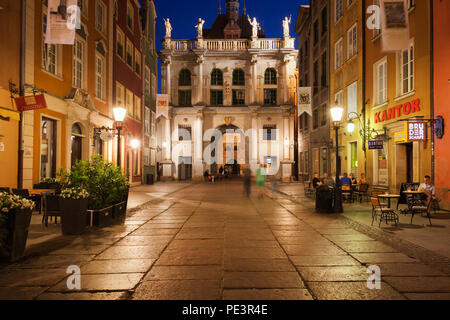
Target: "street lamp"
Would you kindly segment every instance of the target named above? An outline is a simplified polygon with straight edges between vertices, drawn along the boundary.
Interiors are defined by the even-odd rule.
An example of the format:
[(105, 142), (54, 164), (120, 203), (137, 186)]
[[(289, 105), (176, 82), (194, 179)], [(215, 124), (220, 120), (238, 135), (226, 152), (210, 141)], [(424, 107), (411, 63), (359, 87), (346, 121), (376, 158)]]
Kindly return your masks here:
[(330, 109), (332, 119), (334, 124), (336, 144), (336, 175), (334, 199), (334, 213), (343, 213), (342, 200), (342, 195), (340, 187), (340, 178), (339, 180), (340, 173), (339, 152), (339, 148), (338, 137), (339, 129), (342, 119), (344, 108), (337, 106)]
[(113, 109), (113, 112), (116, 123), (116, 128), (118, 132), (118, 139), (117, 160), (117, 166), (121, 168), (121, 136), (120, 134), (123, 127), (123, 122), (125, 118), (126, 114), (126, 109), (121, 107), (117, 107)]

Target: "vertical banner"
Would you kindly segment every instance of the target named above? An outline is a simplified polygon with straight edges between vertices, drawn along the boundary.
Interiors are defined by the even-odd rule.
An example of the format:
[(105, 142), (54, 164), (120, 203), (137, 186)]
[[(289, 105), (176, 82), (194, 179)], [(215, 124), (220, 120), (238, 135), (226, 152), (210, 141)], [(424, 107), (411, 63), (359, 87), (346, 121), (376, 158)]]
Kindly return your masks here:
[(381, 0), (381, 16), (382, 38), (382, 47), (384, 52), (393, 52), (402, 51), (408, 49), (410, 44), (409, 21), (408, 5), (407, 0)]
[(312, 98), (311, 94), (312, 92), (311, 87), (298, 87), (297, 89), (298, 109), (298, 115), (300, 116), (305, 112), (311, 116), (312, 116)]
[(169, 118), (169, 102), (168, 104), (169, 99), (169, 95), (167, 94), (158, 94), (157, 97), (156, 114), (156, 118), (160, 118), (158, 117), (163, 116), (167, 119)]
[(48, 9), (45, 42), (47, 44), (60, 44), (73, 45), (75, 38), (75, 29), (80, 29), (80, 9), (77, 5), (77, 0), (48, 0)]

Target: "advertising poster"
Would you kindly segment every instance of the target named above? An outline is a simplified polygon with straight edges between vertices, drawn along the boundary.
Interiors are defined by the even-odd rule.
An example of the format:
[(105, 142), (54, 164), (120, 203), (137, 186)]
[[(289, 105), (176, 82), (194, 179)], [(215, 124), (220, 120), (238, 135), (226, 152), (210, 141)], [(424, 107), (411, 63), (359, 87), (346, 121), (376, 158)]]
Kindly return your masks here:
[(73, 45), (75, 38), (75, 30), (80, 28), (80, 11), (77, 5), (77, 0), (48, 0), (48, 7), (47, 24), (45, 40), (45, 44), (58, 44)]

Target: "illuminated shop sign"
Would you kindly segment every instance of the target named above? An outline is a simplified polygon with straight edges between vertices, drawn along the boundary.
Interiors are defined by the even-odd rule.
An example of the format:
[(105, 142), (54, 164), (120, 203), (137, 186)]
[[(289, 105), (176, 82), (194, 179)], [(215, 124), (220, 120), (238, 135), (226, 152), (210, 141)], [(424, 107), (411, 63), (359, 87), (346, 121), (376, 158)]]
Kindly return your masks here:
[(44, 95), (34, 95), (36, 96), (31, 96), (15, 98), (15, 100), (16, 106), (18, 111), (27, 111), (47, 108), (46, 100), (45, 99)]
[(368, 149), (371, 150), (382, 150), (384, 146), (384, 144), (383, 140), (369, 140), (368, 143)]
[(380, 123), (398, 118), (415, 113), (421, 111), (420, 106), (420, 100), (416, 98), (416, 100), (400, 105), (391, 108), (380, 112), (375, 113), (374, 118), (374, 123)]
[(426, 139), (427, 127), (426, 123), (422, 122), (408, 122), (407, 125), (407, 133), (408, 141), (425, 141)]

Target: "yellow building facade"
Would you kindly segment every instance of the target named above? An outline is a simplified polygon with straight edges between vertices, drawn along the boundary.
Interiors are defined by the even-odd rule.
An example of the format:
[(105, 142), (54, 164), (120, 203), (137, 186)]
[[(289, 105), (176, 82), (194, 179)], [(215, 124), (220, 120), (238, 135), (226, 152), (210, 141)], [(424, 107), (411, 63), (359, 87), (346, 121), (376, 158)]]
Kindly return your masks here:
[(366, 91), (368, 118), (371, 126), (380, 134), (374, 139), (383, 140), (383, 150), (368, 150), (367, 165), (367, 175), (370, 184), (395, 192), (399, 191), (402, 183), (409, 182), (422, 182), (425, 175), (431, 175), (431, 152), (430, 129), (427, 130), (426, 140), (422, 142), (411, 142), (407, 140), (405, 125), (405, 119), (430, 119), (430, 94), (431, 90), (430, 79), (431, 70), (430, 25), (430, 1), (412, 1), (409, 10), (410, 46), (401, 52), (383, 52), (380, 33), (376, 30), (366, 30)]
[[(360, 134), (361, 124), (359, 120), (363, 121), (362, 109), (363, 105), (363, 44), (362, 37), (365, 24), (362, 18), (362, 1), (353, 1), (331, 0), (330, 33), (330, 97), (331, 107), (335, 106), (344, 107), (343, 121), (344, 125), (339, 129), (339, 142), (340, 172), (349, 174), (353, 173), (354, 177), (359, 177), (361, 173), (365, 173), (365, 154), (363, 150), (363, 140)], [(353, 119), (354, 128), (353, 132), (348, 132), (346, 123), (348, 119)], [(336, 170), (335, 148), (332, 149), (332, 171)], [(335, 130), (331, 126), (331, 139), (336, 147)]]

